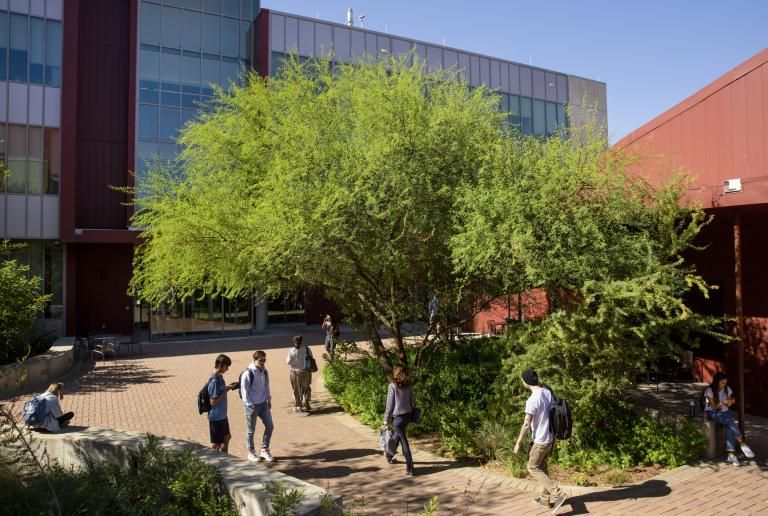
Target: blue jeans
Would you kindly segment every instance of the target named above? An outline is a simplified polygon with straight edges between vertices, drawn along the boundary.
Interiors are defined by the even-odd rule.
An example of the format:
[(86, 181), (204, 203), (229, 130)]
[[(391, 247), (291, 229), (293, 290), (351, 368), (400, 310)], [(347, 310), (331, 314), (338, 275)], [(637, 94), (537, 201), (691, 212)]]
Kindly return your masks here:
[(406, 434), (407, 427), (411, 420), (411, 413), (401, 414), (403, 415), (394, 416), (392, 425), (395, 436), (394, 451), (396, 452), (399, 444), (402, 443), (402, 450), (406, 460), (407, 471), (412, 472), (414, 468), (411, 451), (409, 445)]
[(247, 427), (246, 442), (248, 452), (255, 454), (254, 441), (254, 434), (256, 423), (256, 417), (260, 418), (265, 428), (262, 441), (262, 449), (269, 449), (270, 441), (274, 426), (272, 419), (271, 412), (267, 402), (254, 405), (245, 405), (245, 411), (246, 423)]
[(741, 434), (738, 426), (733, 419), (729, 411), (722, 411), (714, 410), (708, 411), (708, 415), (712, 420), (726, 428), (726, 452), (736, 452), (736, 441), (741, 441)]
[(325, 348), (329, 355), (332, 356), (335, 350), (335, 342), (334, 338), (332, 334), (328, 334), (326, 335), (325, 344)]

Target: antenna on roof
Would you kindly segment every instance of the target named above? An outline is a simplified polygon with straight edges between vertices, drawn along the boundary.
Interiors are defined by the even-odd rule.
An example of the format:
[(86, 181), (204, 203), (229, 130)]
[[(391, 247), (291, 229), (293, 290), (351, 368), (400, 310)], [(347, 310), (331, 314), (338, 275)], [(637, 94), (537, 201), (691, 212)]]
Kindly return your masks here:
[(364, 28), (364, 20), (366, 16), (364, 15), (359, 15), (358, 18), (360, 22), (360, 28)]
[(347, 20), (346, 25), (350, 27), (352, 27), (354, 18), (353, 15), (353, 9), (351, 8), (349, 8), (347, 12)]

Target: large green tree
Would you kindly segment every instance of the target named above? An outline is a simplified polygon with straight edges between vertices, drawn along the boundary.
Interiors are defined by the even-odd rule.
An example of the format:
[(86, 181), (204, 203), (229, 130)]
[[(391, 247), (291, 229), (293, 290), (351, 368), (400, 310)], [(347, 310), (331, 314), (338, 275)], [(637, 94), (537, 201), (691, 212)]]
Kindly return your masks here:
[(403, 321), (425, 312), (427, 295), (435, 291), (445, 304), (459, 303), (485, 289), (484, 276), (454, 275), (450, 247), (456, 226), (455, 206), (463, 185), (472, 184), (504, 141), (497, 100), (484, 89), (472, 90), (452, 77), (428, 73), (418, 62), (409, 67), (405, 59), (332, 66), (323, 60), (300, 64), (294, 59), (287, 62), (280, 76), (264, 79), (252, 74), (245, 85), (220, 94), (199, 121), (188, 126), (178, 141), (185, 147), (175, 168), (156, 164), (140, 182), (140, 205), (134, 224), (144, 228), (144, 243), (138, 248), (133, 285), (145, 299), (160, 301), (169, 293), (187, 296), (199, 290), (235, 294), (304, 286), (321, 288), (367, 330), (382, 366), (391, 367), (379, 337), (381, 327), (394, 337), (400, 361), (406, 362)]

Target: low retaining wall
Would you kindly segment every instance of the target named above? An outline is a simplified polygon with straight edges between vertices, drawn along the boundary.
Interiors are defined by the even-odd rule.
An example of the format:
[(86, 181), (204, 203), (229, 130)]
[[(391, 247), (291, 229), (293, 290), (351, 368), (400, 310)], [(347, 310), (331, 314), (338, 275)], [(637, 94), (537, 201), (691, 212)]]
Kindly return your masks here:
[[(160, 444), (162, 448), (172, 452), (179, 452), (191, 448), (197, 457), (220, 470), (223, 478), (242, 515), (257, 516), (270, 515), (269, 495), (264, 487), (267, 482), (282, 481), (289, 490), (300, 488), (304, 488), (304, 500), (297, 515), (320, 515), (320, 495), (324, 492), (322, 488), (284, 474), (263, 463), (253, 463), (183, 440), (160, 438)], [(103, 460), (122, 461), (126, 460), (126, 451), (137, 449), (140, 443), (146, 443), (146, 435), (141, 433), (97, 428), (88, 428), (81, 431), (67, 430), (57, 434), (34, 434), (35, 439), (41, 443), (46, 450), (50, 458), (55, 459), (63, 466), (79, 467), (82, 463), (78, 452), (93, 460)], [(333, 495), (333, 501), (340, 514), (342, 506), (342, 496)]]
[(74, 351), (75, 337), (59, 337), (45, 354), (35, 356), (20, 364), (12, 364), (0, 366), (0, 398), (6, 398), (18, 393), (37, 389), (42, 390), (68, 372), (74, 363)]

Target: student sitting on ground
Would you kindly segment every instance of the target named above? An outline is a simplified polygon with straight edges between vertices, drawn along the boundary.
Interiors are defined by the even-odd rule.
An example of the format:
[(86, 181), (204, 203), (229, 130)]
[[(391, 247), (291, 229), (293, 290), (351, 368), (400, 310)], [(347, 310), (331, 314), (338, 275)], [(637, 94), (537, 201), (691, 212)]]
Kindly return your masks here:
[(67, 426), (74, 416), (73, 412), (63, 413), (60, 402), (63, 398), (63, 383), (59, 382), (57, 383), (52, 383), (45, 392), (39, 396), (45, 400), (47, 412), (42, 421), (39, 425), (35, 425), (36, 429), (46, 430), (50, 432), (60, 432), (61, 428)]
[(721, 371), (715, 374), (711, 385), (705, 389), (704, 395), (706, 399), (705, 413), (707, 417), (726, 428), (726, 449), (728, 456), (728, 461), (735, 466), (742, 465), (737, 457), (735, 445), (738, 441), (741, 450), (747, 458), (754, 458), (755, 454), (742, 438), (740, 430), (730, 414), (730, 409), (736, 402), (732, 390), (727, 384), (727, 375)]

